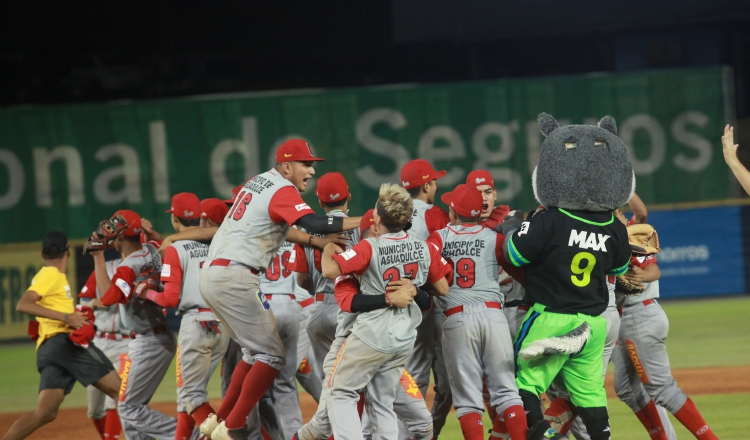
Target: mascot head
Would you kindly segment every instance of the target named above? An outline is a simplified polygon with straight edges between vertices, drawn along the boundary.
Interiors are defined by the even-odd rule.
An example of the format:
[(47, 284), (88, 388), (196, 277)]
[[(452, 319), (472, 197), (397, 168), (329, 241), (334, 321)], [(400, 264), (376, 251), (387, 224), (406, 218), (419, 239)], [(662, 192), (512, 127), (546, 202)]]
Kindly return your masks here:
[(568, 209), (594, 211), (611, 211), (625, 204), (635, 191), (635, 178), (628, 151), (625, 144), (617, 135), (616, 121), (611, 117), (606, 115), (597, 126), (583, 125), (559, 126), (558, 122), (549, 114), (541, 113), (538, 117), (539, 126), (546, 139), (541, 146), (539, 162), (533, 173), (532, 182), (535, 197), (545, 208), (556, 207)]

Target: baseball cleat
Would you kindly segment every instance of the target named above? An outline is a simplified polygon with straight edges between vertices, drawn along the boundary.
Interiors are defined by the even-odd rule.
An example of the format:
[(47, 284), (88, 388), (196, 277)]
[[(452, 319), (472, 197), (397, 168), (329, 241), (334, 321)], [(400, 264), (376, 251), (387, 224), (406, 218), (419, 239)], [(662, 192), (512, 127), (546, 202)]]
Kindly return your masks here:
[(199, 428), (200, 433), (206, 437), (204, 438), (211, 440), (212, 438), (212, 434), (219, 424), (218, 416), (212, 413), (202, 422)]
[(563, 440), (566, 438), (560, 434), (556, 431), (550, 427), (549, 423), (544, 420), (540, 420), (535, 423), (528, 431), (527, 436), (527, 440), (544, 440), (548, 439), (555, 440)]
[(249, 430), (245, 427), (236, 429), (230, 429), (226, 427), (226, 424), (223, 420), (215, 429), (212, 435), (212, 440), (243, 440), (247, 439), (249, 434)]

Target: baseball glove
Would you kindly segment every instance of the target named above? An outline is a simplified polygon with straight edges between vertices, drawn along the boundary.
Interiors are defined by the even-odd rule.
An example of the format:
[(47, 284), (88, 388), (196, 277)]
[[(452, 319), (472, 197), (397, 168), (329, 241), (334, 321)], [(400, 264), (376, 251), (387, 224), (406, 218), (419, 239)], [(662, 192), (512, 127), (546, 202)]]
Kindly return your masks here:
[(629, 281), (623, 276), (617, 276), (615, 283), (615, 292), (616, 296), (620, 297), (630, 295), (634, 295), (639, 294), (645, 291), (646, 286), (640, 283), (633, 283)]
[(144, 298), (148, 289), (158, 290), (160, 283), (160, 276), (161, 270), (150, 264), (142, 267), (140, 272), (133, 283), (133, 287), (136, 294), (139, 298)]
[(115, 239), (128, 227), (126, 219), (121, 214), (108, 219), (102, 220), (99, 224), (96, 231), (90, 236), (83, 249), (85, 255), (93, 251), (102, 251), (113, 247)]
[(486, 221), (484, 222), (484, 226), (490, 229), (494, 229), (497, 225), (501, 223), (505, 217), (510, 211), (509, 206), (505, 205), (500, 205), (495, 207)]
[(647, 224), (635, 224), (627, 226), (628, 236), (628, 240), (631, 246), (632, 253), (635, 255), (652, 255), (660, 252), (658, 234), (652, 226)]

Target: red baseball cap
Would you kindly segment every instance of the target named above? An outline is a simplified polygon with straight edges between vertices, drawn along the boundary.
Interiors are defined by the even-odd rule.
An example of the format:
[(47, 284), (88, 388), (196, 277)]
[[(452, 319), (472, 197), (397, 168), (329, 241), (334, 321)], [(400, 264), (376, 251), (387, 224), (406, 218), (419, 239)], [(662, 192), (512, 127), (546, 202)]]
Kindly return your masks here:
[(472, 170), (468, 175), (466, 181), (466, 185), (473, 187), (484, 185), (488, 185), (494, 189), (495, 189), (494, 182), (492, 177), (489, 171), (483, 170)]
[(232, 194), (233, 194), (232, 198), (224, 200), (222, 201), (226, 204), (232, 205), (234, 202), (238, 194), (241, 190), (244, 187), (245, 183), (243, 183), (232, 189)]
[(412, 189), (431, 181), (437, 179), (444, 177), (447, 174), (445, 170), (436, 171), (428, 161), (421, 159), (415, 159), (405, 164), (401, 170), (401, 180), (402, 186), (406, 189)]
[(183, 192), (176, 194), (172, 197), (171, 208), (164, 212), (172, 213), (177, 217), (188, 219), (193, 219), (200, 218), (201, 214), (201, 206), (200, 201), (196, 195), (192, 193)]
[(277, 150), (276, 155), (276, 163), (297, 161), (301, 162), (314, 161), (324, 161), (325, 159), (314, 157), (308, 143), (301, 139), (293, 139), (286, 140)]
[(331, 172), (323, 175), (317, 180), (316, 195), (319, 199), (321, 201), (325, 203), (332, 203), (341, 201), (347, 198), (349, 194), (348, 185), (343, 175), (337, 172)]
[(125, 236), (136, 237), (141, 235), (142, 229), (141, 219), (139, 215), (135, 212), (131, 210), (120, 210), (116, 212), (115, 211), (114, 216), (118, 215), (122, 215), (125, 219), (128, 227), (125, 231), (121, 234)]
[(446, 193), (441, 196), (441, 200), (453, 209), (460, 216), (468, 218), (479, 218), (482, 212), (483, 200), (481, 193), (474, 188), (464, 184), (459, 184), (453, 191)]
[(216, 223), (221, 224), (229, 210), (229, 209), (224, 200), (216, 198), (203, 199), (200, 203), (201, 209), (201, 218), (206, 218), (210, 219)]
[(374, 224), (374, 209), (370, 209), (361, 217), (360, 226), (359, 225), (360, 234), (362, 234)]

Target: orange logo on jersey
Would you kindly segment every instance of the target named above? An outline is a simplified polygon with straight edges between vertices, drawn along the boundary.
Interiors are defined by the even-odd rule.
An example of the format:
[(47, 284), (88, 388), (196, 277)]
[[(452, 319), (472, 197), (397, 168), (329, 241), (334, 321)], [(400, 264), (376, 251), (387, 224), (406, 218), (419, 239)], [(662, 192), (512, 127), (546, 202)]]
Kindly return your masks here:
[(184, 382), (181, 369), (180, 344), (177, 345), (176, 358), (176, 378), (177, 386), (178, 388), (182, 388), (184, 386)]
[(328, 382), (328, 386), (331, 387), (332, 382), (334, 373), (342, 355), (345, 347), (346, 345), (346, 340), (342, 345), (337, 355), (330, 372)]
[(128, 360), (127, 355), (127, 353), (122, 353), (120, 354), (119, 355), (119, 361), (118, 374), (122, 380), (122, 378), (123, 372), (125, 364)]
[(420, 390), (415, 381), (408, 371), (404, 370), (401, 376), (400, 381), (402, 386), (408, 395), (416, 399), (422, 399), (423, 396)]
[(306, 357), (302, 359), (302, 360), (297, 371), (300, 374), (308, 374), (312, 372), (312, 368), (307, 358)]
[(127, 385), (130, 367), (131, 367), (131, 359), (127, 359), (120, 375), (121, 377), (121, 384), (119, 392), (119, 402), (125, 402), (126, 396)]
[(648, 383), (649, 381), (644, 369), (640, 361), (636, 351), (634, 343), (630, 340), (625, 339), (625, 341), (629, 356), (638, 376), (642, 383)]

